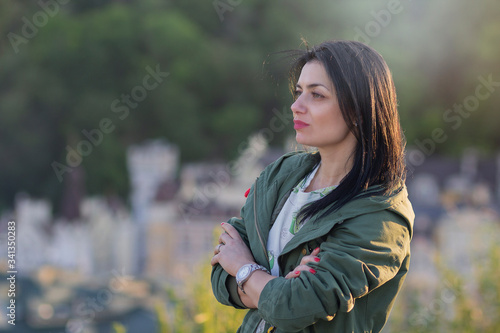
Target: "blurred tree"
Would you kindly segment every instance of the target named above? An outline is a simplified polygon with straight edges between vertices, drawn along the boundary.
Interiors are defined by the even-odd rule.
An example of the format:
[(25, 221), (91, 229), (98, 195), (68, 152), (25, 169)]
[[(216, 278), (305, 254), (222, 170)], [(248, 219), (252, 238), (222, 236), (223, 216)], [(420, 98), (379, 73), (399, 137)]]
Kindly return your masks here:
[[(268, 3), (256, 1), (231, 12), (222, 23), (212, 4), (200, 3), (194, 7), (157, 1), (93, 1), (72, 3), (36, 28), (36, 34), (18, 45), (4, 41), (2, 47), (5, 51), (0, 58), (0, 121), (6, 128), (1, 134), (0, 158), (8, 162), (0, 166), (0, 202), (9, 206), (16, 192), (23, 190), (37, 196), (46, 196), (60, 202), (64, 182), (75, 167), (84, 166), (86, 193), (107, 193), (127, 196), (128, 183), (124, 148), (129, 144), (153, 137), (165, 137), (180, 146), (183, 160), (210, 158), (222, 159), (231, 156), (253, 131), (266, 126), (273, 107), (281, 107), (276, 98), (276, 83), (263, 80), (261, 65), (272, 44), (286, 45), (293, 37), (285, 27), (273, 28), (273, 17), (264, 17)], [(23, 24), (37, 15), (51, 16), (38, 5), (26, 3), (2, 12), (7, 17), (1, 31), (13, 30), (24, 39)], [(198, 8), (209, 8), (209, 17)], [(278, 141), (285, 133), (277, 133)], [(240, 30), (242, 38), (237, 37)]]
[[(431, 135), (433, 128), (443, 127), (449, 140), (436, 146), (437, 152), (453, 152), (471, 144), (480, 145), (486, 152), (499, 148), (500, 134), (496, 129), (500, 116), (496, 111), (500, 98), (500, 93), (494, 92), (455, 130), (443, 119), (445, 111), (475, 92), (479, 77), (491, 75), (496, 83), (500, 80), (498, 38), (500, 5), (494, 0), (487, 0), (480, 6), (465, 1), (423, 2), (400, 2), (400, 8), (383, 22), (380, 15), (389, 9), (387, 1), (334, 2), (321, 0), (314, 6), (299, 0), (281, 1), (248, 0), (244, 2), (208, 1), (180, 2), (156, 0), (92, 0), (61, 4), (52, 16), (39, 2), (23, 1), (0, 2), (0, 34), (6, 37), (0, 41), (0, 121), (3, 129), (0, 133), (0, 207), (11, 205), (16, 192), (22, 191), (59, 200), (66, 177), (73, 167), (81, 164), (85, 170), (86, 193), (115, 193), (125, 197), (128, 191), (125, 146), (150, 138), (165, 137), (180, 147), (183, 160), (220, 159), (233, 158), (238, 148), (252, 132), (268, 127), (275, 114), (272, 109), (289, 110), (291, 98), (287, 90), (286, 74), (290, 59), (279, 51), (301, 47), (301, 36), (313, 44), (329, 39), (359, 39), (359, 32), (378, 26), (377, 34), (370, 32), (368, 43), (383, 54), (393, 72), (397, 85), (402, 123), (410, 145)], [(275, 132), (273, 144), (280, 144), (292, 129)]]

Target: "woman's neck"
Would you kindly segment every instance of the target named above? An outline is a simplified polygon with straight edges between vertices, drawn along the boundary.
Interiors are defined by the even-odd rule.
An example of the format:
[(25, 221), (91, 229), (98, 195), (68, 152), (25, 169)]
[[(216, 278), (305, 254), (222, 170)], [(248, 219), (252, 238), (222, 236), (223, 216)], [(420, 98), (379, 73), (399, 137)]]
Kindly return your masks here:
[(334, 152), (322, 151), (320, 148), (319, 152), (321, 157), (321, 163), (318, 170), (306, 190), (308, 192), (324, 188), (331, 186), (338, 185), (349, 172), (352, 168), (353, 164), (353, 153), (339, 152)]

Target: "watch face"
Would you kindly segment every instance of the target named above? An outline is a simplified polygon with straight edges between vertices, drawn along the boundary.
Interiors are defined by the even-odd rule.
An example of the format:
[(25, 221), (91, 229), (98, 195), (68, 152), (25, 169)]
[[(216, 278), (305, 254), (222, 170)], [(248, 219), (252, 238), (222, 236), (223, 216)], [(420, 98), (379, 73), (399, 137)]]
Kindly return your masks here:
[(241, 280), (242, 279), (250, 273), (251, 267), (249, 266), (244, 266), (238, 271), (237, 276), (237, 278)]

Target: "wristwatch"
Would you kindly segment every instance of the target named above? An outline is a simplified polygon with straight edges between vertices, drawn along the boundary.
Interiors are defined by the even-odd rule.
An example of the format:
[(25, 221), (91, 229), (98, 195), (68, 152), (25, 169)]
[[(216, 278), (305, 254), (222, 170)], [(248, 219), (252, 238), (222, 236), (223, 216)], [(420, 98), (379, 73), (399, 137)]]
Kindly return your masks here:
[(270, 272), (263, 266), (256, 264), (246, 264), (241, 267), (238, 271), (236, 275), (236, 281), (238, 286), (244, 294), (246, 294), (243, 287), (243, 284), (249, 279), (253, 272), (257, 270), (262, 270), (268, 273)]

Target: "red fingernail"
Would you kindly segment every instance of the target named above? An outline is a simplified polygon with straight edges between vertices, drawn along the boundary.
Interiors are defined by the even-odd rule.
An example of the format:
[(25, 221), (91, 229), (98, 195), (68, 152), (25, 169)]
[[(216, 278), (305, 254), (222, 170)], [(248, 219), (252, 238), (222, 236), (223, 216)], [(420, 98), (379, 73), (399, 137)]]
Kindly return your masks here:
[(222, 222), (221, 225), (224, 225), (224, 222)]
[(320, 250), (320, 247), (318, 247), (313, 251)]
[(316, 274), (316, 270), (315, 270), (311, 268), (309, 271), (313, 274)]
[(320, 258), (316, 257), (315, 256), (314, 261), (319, 262), (320, 260)]
[(295, 271), (294, 274), (300, 275), (300, 271)]

